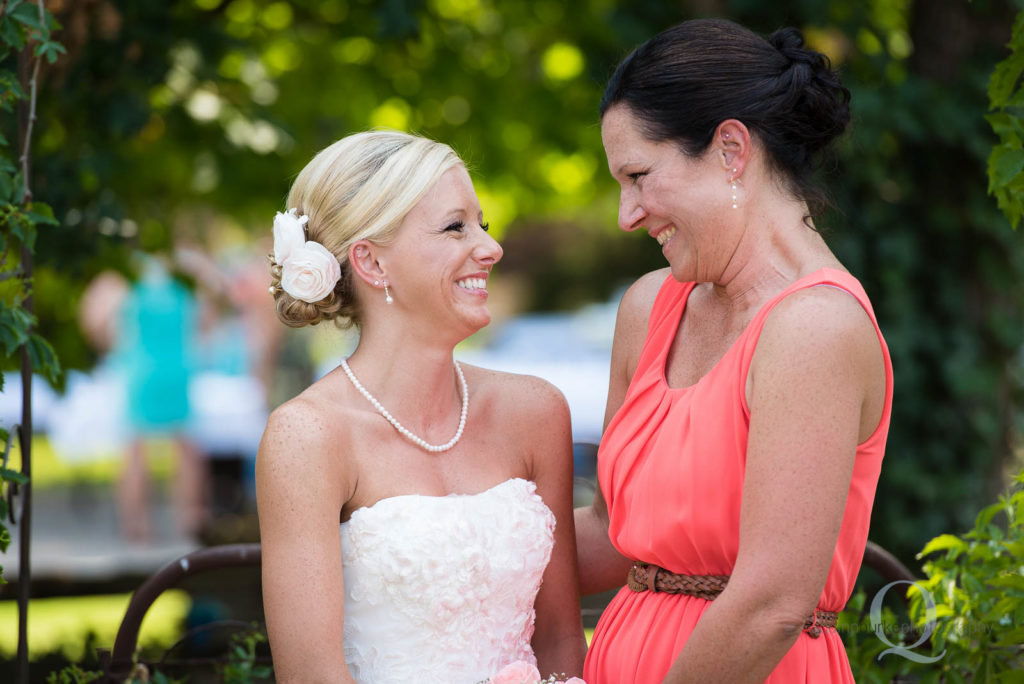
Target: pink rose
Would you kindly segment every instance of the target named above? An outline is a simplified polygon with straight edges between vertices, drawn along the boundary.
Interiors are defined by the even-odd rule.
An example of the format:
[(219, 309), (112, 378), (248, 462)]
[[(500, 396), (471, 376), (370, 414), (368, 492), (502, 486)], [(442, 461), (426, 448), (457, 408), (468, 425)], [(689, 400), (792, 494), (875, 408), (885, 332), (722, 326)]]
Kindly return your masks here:
[(587, 684), (583, 679), (576, 677), (572, 677), (562, 682), (555, 684)]
[(490, 679), (491, 684), (536, 684), (540, 679), (540, 674), (535, 665), (522, 661), (516, 661), (506, 666)]

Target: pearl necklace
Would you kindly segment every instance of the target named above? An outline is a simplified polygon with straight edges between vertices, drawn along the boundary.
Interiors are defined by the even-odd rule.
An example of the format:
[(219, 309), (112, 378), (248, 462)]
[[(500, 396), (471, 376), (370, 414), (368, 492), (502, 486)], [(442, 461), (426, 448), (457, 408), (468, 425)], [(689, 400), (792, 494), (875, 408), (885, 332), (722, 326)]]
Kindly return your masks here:
[(432, 445), (410, 431), (398, 422), (364, 386), (357, 379), (347, 363), (347, 359), (342, 359), (341, 366), (348, 377), (356, 388), (392, 425), (398, 432), (417, 445), (430, 452), (443, 452), (452, 448), (460, 439), (464, 431), (468, 410), (468, 388), (465, 378), (458, 361), (454, 361), (455, 368), (461, 387), (462, 401), (461, 414), (458, 428), (453, 438), (443, 445)]

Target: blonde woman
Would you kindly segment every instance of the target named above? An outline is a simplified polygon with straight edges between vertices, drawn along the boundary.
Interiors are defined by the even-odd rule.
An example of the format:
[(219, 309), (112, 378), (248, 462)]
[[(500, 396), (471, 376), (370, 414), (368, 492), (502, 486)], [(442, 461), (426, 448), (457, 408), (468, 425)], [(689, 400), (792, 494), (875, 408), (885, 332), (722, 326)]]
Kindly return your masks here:
[(461, 365), (452, 358), (455, 345), (489, 323), (487, 282), (503, 250), (489, 234), (466, 167), (447, 145), (396, 132), (372, 131), (346, 137), (319, 153), (296, 178), (285, 211), (275, 219), (272, 290), (281, 322), (296, 327), (332, 320), (359, 328), (359, 346), (340, 366), (271, 414), (256, 463), (265, 610), (277, 682), (437, 682), (474, 684), (516, 661), (537, 662), (542, 673), (579, 674), (585, 648), (579, 614), (572, 508), (571, 438), (567, 405), (557, 390), (542, 380)]

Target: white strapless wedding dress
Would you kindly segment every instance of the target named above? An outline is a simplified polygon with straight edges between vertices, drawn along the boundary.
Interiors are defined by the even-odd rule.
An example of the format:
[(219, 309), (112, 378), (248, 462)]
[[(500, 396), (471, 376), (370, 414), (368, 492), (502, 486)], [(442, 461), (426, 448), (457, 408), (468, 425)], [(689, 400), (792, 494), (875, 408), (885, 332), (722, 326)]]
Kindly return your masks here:
[(345, 589), (344, 654), (350, 670), (359, 684), (476, 684), (515, 660), (536, 663), (530, 644), (534, 629), (534, 601), (553, 547), (554, 516), (536, 493), (536, 484), (516, 477), (477, 494), (439, 496), (405, 495), (388, 498), (353, 512), (351, 519), (340, 525)]

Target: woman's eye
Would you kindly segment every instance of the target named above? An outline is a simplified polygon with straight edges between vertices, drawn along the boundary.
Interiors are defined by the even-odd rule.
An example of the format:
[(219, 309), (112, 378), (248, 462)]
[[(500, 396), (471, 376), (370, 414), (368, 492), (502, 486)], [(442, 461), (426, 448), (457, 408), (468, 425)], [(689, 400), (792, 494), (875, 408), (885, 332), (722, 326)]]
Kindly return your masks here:
[(464, 222), (460, 221), (455, 221), (444, 228), (445, 232), (451, 231), (455, 231), (460, 232), (464, 229)]
[(487, 223), (481, 223), (481, 228), (486, 232), (490, 231), (489, 230), (490, 226), (489, 222)]
[(638, 182), (641, 178), (648, 174), (645, 170), (641, 172), (636, 172), (628, 174), (628, 176), (634, 184)]

